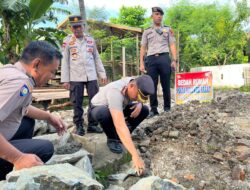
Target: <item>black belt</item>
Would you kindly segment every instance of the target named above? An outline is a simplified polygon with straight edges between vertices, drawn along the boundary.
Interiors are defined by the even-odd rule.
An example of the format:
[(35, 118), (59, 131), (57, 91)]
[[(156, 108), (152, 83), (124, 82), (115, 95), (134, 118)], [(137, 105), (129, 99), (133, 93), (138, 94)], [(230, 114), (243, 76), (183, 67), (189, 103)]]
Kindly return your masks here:
[(151, 55), (147, 56), (150, 57), (156, 57), (169, 54), (169, 52), (166, 52), (162, 53), (158, 53)]

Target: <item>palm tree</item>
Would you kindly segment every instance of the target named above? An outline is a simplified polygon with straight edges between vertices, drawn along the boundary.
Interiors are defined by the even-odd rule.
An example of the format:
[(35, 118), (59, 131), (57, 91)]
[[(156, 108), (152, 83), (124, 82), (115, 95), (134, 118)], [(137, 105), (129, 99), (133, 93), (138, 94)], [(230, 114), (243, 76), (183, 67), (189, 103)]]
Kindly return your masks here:
[(86, 17), (86, 12), (84, 0), (78, 0), (79, 2), (80, 13), (83, 19), (84, 27), (85, 32), (87, 32), (88, 31)]
[[(0, 0), (0, 20), (2, 24), (2, 31), (0, 28), (0, 32), (2, 32), (2, 39), (0, 35), (0, 58), (2, 53), (6, 57), (8, 62), (14, 63), (17, 59), (20, 51), (26, 44), (42, 35), (45, 36), (44, 38), (54, 35), (60, 36), (56, 30), (52, 31), (54, 29), (48, 29), (48, 31), (45, 29), (39, 29), (35, 28), (36, 24), (40, 22), (44, 22), (50, 20), (55, 20), (54, 11), (59, 9), (51, 8), (51, 7), (54, 2), (67, 3), (67, 0), (42, 0)], [(68, 14), (70, 14), (64, 10), (60, 10)]]

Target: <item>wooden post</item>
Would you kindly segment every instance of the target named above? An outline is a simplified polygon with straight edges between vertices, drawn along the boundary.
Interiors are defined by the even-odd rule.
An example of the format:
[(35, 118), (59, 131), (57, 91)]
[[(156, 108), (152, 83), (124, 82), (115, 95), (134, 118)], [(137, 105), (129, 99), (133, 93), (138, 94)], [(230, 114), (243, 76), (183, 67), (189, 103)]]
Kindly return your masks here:
[(136, 62), (138, 74), (137, 72), (138, 76), (140, 74), (139, 65), (139, 36), (137, 32), (136, 37)]
[(101, 55), (103, 51), (102, 43), (102, 40), (100, 40), (101, 50)]
[(122, 59), (123, 57), (122, 61), (123, 65), (123, 70), (122, 68), (123, 72), (123, 77), (126, 77), (126, 61), (125, 56), (126, 56), (125, 52), (125, 48), (123, 45), (122, 50)]
[(84, 32), (86, 32), (87, 34), (88, 30), (88, 29), (86, 17), (86, 12), (84, 0), (78, 0), (79, 3), (80, 13), (83, 19), (84, 28)]
[(177, 64), (177, 73), (181, 72), (180, 71), (180, 62), (179, 49), (179, 43), (180, 45), (179, 41), (180, 39), (179, 34), (180, 36), (179, 29), (177, 35), (178, 35), (177, 44), (177, 61), (178, 59)]
[(112, 70), (112, 81), (114, 81), (115, 75), (114, 61), (113, 52), (113, 43), (111, 39), (111, 56)]

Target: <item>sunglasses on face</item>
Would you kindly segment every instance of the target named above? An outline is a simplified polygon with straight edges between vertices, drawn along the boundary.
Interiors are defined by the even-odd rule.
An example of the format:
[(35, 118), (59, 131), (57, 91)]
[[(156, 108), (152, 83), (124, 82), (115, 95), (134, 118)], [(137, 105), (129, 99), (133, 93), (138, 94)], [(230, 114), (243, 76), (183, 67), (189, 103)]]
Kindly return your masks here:
[(142, 103), (146, 103), (147, 101), (149, 96), (144, 95), (139, 88), (138, 91), (137, 100)]
[(82, 28), (82, 26), (80, 25), (75, 25), (77, 26), (72, 26), (74, 30), (75, 29)]

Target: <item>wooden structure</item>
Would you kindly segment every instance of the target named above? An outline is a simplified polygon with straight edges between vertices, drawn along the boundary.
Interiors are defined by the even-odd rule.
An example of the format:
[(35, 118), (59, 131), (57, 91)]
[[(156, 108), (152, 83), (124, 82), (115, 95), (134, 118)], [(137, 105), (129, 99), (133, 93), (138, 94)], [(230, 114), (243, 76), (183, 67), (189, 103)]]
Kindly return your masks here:
[[(49, 81), (50, 87), (34, 89), (33, 93), (33, 101), (36, 102), (40, 103), (43, 105), (44, 109), (48, 109), (51, 107), (64, 106), (70, 105), (70, 101), (59, 105), (54, 105), (57, 99), (58, 100), (64, 99), (69, 100), (69, 91), (62, 88), (60, 84), (60, 67), (54, 80)], [(136, 36), (136, 58), (137, 56), (136, 62), (138, 66), (139, 64), (139, 37), (141, 37), (143, 30), (140, 28), (131, 27), (117, 24), (108, 23), (92, 20), (88, 20), (87, 22), (89, 27), (97, 29), (99, 28), (103, 30), (103, 29), (108, 31), (108, 35), (114, 35), (120, 37), (118, 38), (123, 38), (129, 31), (135, 38)], [(58, 29), (60, 29), (65, 30), (68, 26), (68, 18), (65, 19), (65, 20), (58, 25)], [(113, 55), (113, 51), (111, 51), (111, 62), (114, 62)], [(111, 50), (113, 50), (113, 45), (111, 42)], [(87, 96), (87, 93), (85, 93), (84, 96)], [(125, 56), (125, 51), (123, 56), (124, 58)], [(99, 47), (100, 50), (103, 47)], [(51, 106), (49, 107), (49, 105), (53, 105)], [(125, 62), (124, 65), (125, 67)]]
[[(127, 32), (130, 32), (136, 35), (141, 36), (143, 32), (143, 30), (142, 28), (132, 27), (127, 26), (118, 24), (109, 23), (100, 21), (92, 20), (87, 20), (88, 25), (89, 25), (95, 28), (98, 28), (102, 29), (107, 30), (110, 32), (110, 35), (116, 35), (114, 36), (124, 37)], [(60, 23), (57, 27), (58, 29), (65, 30), (68, 26), (68, 18), (65, 19), (65, 20)]]

